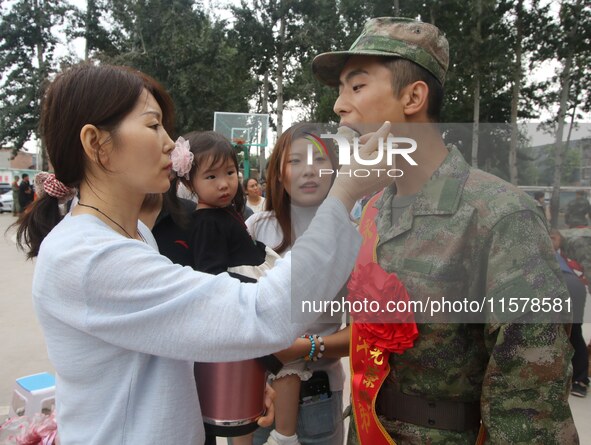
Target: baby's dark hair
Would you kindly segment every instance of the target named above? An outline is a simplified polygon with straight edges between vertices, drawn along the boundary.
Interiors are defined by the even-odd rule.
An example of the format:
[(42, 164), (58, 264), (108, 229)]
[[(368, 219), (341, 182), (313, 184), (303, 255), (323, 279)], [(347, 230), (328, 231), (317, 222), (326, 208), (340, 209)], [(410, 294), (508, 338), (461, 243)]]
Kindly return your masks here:
[[(229, 159), (234, 163), (237, 176), (239, 171), (239, 166), (236, 151), (228, 139), (222, 135), (214, 131), (206, 131), (200, 132), (196, 131), (184, 135), (183, 138), (189, 142), (190, 150), (194, 156), (194, 161), (189, 174), (189, 180), (182, 178), (178, 178), (174, 180), (170, 190), (175, 192), (177, 188), (177, 180), (180, 180), (187, 188), (191, 190), (198, 196), (192, 185), (192, 179), (199, 168), (205, 162), (209, 162), (209, 166), (213, 166)], [(236, 211), (241, 215), (245, 207), (244, 194), (239, 180), (238, 182), (238, 188), (232, 203)]]

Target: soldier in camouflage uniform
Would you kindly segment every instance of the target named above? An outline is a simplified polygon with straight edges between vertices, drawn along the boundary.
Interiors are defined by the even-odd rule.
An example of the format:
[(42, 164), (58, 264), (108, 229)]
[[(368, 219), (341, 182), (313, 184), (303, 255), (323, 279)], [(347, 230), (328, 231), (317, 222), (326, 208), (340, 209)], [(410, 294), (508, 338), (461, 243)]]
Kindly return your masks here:
[(563, 248), (567, 256), (577, 261), (583, 268), (587, 280), (591, 274), (591, 227), (581, 227), (583, 228), (562, 229), (560, 232), (564, 240), (564, 244)]
[(587, 216), (591, 217), (591, 205), (587, 199), (585, 191), (580, 190), (576, 192), (576, 198), (568, 204), (565, 214), (565, 223), (571, 228), (583, 226), (587, 226), (588, 224)]
[[(449, 54), (447, 40), (435, 26), (407, 19), (379, 18), (370, 20), (349, 51), (320, 54), (312, 63), (316, 76), (326, 84), (339, 87), (339, 95), (334, 108), (342, 124), (362, 133), (375, 130), (383, 120), (391, 120), (393, 135), (414, 138), (418, 148), (411, 156), (418, 165), (414, 166), (398, 155), (395, 166), (405, 172), (377, 201), (377, 261), (384, 270), (396, 273), (413, 299), (423, 301), (459, 300), (499, 302), (514, 297), (569, 299), (544, 221), (533, 200), (505, 181), (469, 166), (456, 148), (446, 147), (434, 122), (438, 121)], [(540, 322), (534, 307), (517, 314), (503, 313), (499, 307), (489, 311), (488, 304), (479, 323), (458, 322), (450, 323), (443, 318), (429, 319), (428, 314), (416, 314), (419, 334), (414, 346), (400, 355), (390, 355), (391, 374), (379, 393), (376, 408), (381, 423), (398, 445), (411, 444), (475, 444), (481, 418), (486, 431), (486, 444), (579, 444), (568, 402), (572, 350), (563, 325), (558, 322), (567, 305), (557, 308), (548, 322)], [(357, 444), (357, 434), (350, 430), (349, 444)]]

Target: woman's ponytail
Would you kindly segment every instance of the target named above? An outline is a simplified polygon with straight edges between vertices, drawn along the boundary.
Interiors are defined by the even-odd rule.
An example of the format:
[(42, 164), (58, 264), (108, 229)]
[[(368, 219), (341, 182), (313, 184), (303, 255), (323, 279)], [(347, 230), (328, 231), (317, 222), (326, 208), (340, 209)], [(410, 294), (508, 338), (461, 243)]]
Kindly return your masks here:
[(50, 231), (60, 222), (63, 217), (60, 212), (58, 199), (46, 194), (37, 199), (27, 206), (15, 224), (17, 228), (16, 238), (18, 247), (22, 250), (26, 252), (28, 259), (35, 258), (38, 254), (41, 243)]

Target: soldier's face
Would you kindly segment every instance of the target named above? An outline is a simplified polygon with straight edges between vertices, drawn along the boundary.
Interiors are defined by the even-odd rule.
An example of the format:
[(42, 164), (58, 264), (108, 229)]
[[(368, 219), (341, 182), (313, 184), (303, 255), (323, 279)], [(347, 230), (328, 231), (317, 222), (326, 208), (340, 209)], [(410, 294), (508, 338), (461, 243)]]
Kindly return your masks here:
[(402, 102), (393, 94), (391, 73), (389, 69), (383, 65), (379, 57), (355, 56), (350, 58), (340, 74), (339, 96), (334, 105), (334, 112), (340, 116), (340, 125), (349, 127), (361, 134), (375, 131), (387, 120), (393, 123), (404, 122), (404, 116)]

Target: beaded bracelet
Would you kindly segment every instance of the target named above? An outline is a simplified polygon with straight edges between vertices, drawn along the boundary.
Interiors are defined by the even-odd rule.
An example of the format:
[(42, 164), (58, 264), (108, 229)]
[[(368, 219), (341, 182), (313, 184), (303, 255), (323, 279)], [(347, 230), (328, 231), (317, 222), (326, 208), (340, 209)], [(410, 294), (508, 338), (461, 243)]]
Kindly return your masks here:
[(325, 349), (324, 342), (323, 338), (321, 337), (322, 336), (316, 335), (316, 340), (317, 340), (319, 344), (318, 351), (317, 355), (311, 360), (316, 361), (319, 359), (323, 357), (323, 353)]
[(308, 338), (311, 344), (311, 349), (309, 353), (309, 354), (304, 357), (304, 360), (308, 361), (313, 360), (315, 351), (316, 351), (316, 345), (315, 340), (313, 335), (302, 335), (301, 338)]

